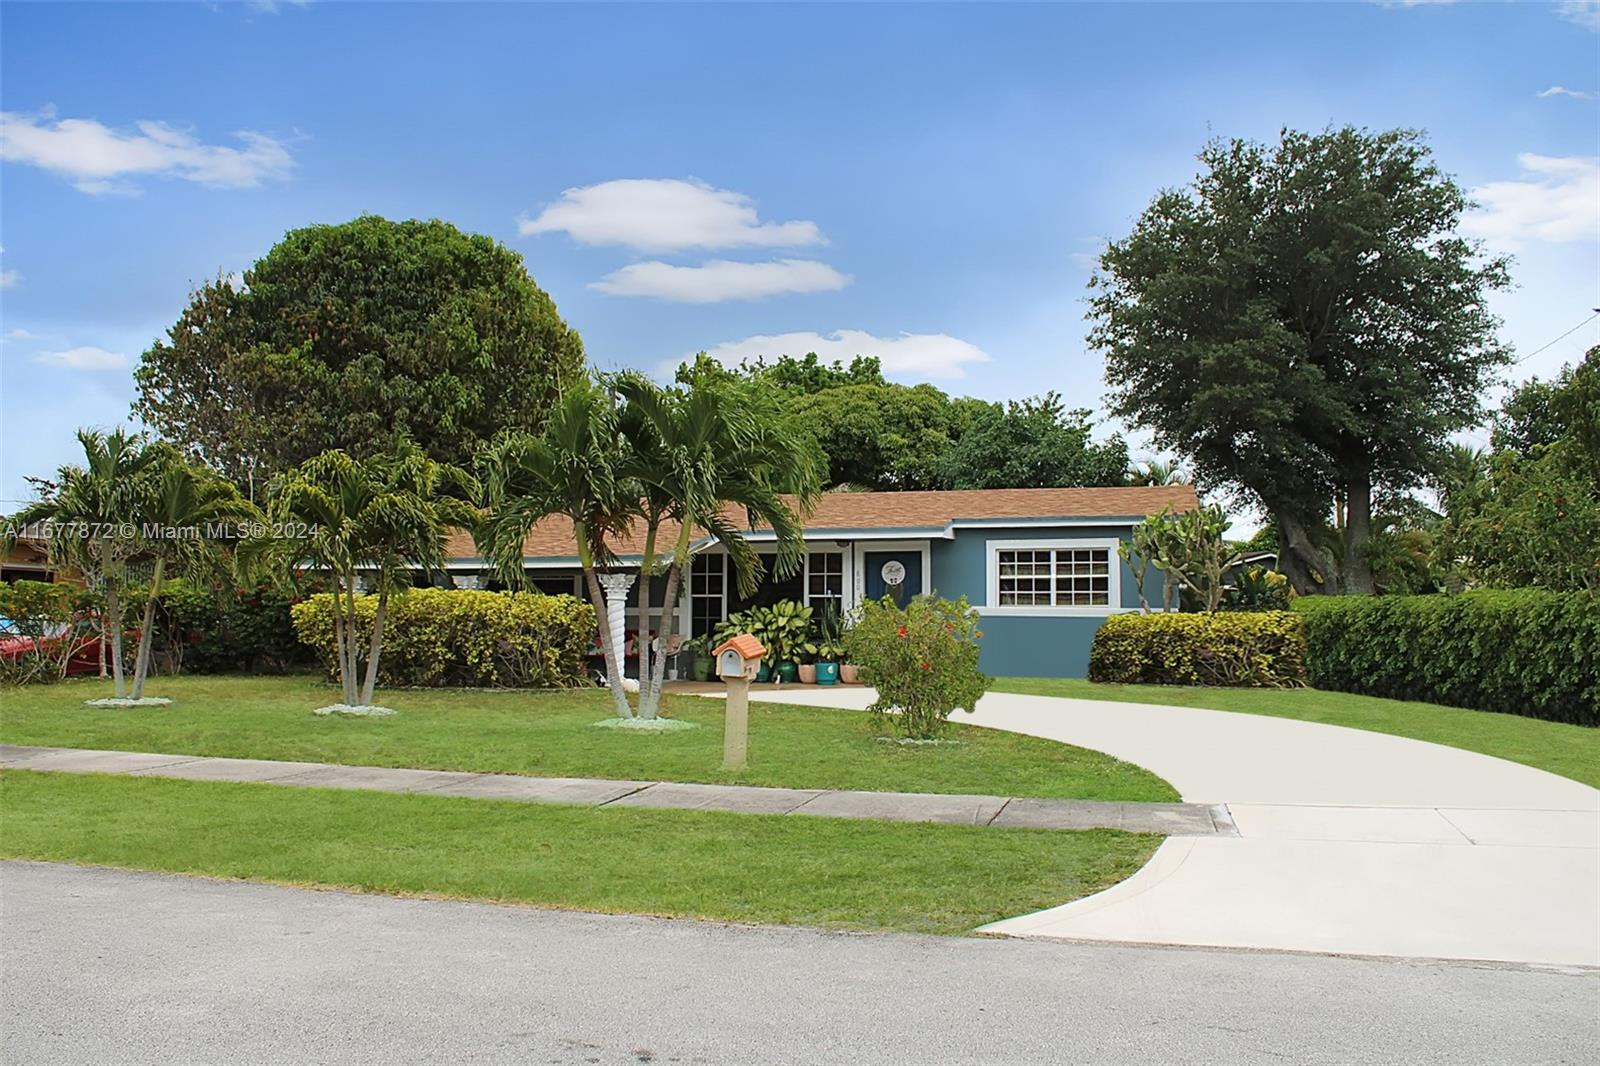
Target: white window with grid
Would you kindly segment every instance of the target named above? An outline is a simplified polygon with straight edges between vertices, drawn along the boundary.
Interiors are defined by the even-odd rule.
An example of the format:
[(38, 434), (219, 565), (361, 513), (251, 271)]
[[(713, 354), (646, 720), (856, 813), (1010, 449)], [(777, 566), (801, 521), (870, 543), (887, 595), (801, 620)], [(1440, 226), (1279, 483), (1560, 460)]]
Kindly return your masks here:
[(989, 541), (987, 610), (998, 613), (1057, 614), (1061, 613), (1106, 614), (1118, 609), (1120, 598), (1119, 565), (1115, 540), (1088, 540), (1080, 541)]
[(808, 554), (806, 565), (806, 603), (820, 616), (827, 604), (831, 603), (837, 616), (843, 613), (845, 577), (843, 552), (813, 552)]

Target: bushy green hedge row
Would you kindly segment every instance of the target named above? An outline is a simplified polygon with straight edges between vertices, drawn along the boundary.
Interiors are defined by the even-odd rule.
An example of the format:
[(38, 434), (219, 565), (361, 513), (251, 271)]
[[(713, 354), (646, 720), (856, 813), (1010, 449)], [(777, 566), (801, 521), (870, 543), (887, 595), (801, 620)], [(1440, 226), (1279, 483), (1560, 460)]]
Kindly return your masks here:
[(1256, 612), (1125, 614), (1109, 616), (1092, 641), (1088, 678), (1098, 682), (1191, 685), (1287, 687), (1306, 683), (1306, 638), (1303, 618), (1289, 611)]
[[(152, 647), (152, 668), (158, 673), (276, 673), (313, 663), (316, 657), (296, 637), (289, 612), (299, 596), (267, 586), (217, 590), (203, 584), (172, 578), (159, 591), (155, 615), (156, 642)], [(125, 625), (133, 629), (141, 625), (145, 592), (136, 586), (127, 591)]]
[[(442, 589), (414, 589), (390, 596), (379, 668), (379, 683), (386, 687), (570, 687), (586, 682), (586, 659), (597, 630), (593, 607), (571, 596)], [(337, 672), (332, 595), (318, 594), (293, 607), (293, 623), (300, 640), (315, 649), (332, 676)], [(375, 596), (360, 596), (355, 604), (363, 631), (361, 647), (366, 649), (376, 605)]]
[(1452, 705), (1587, 725), (1600, 725), (1600, 598), (1585, 594), (1529, 590), (1483, 591), (1455, 595), (1306, 597), (1296, 601), (1295, 612), (1307, 622), (1309, 683), (1319, 688)]

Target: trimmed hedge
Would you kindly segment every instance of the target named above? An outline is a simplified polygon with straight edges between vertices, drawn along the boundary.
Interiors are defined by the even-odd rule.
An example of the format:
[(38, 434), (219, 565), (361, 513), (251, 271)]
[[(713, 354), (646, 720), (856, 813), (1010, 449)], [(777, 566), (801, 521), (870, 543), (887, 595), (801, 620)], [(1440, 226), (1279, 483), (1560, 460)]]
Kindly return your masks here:
[(1124, 614), (1109, 616), (1092, 639), (1088, 679), (1099, 682), (1246, 687), (1283, 687), (1303, 685), (1306, 680), (1306, 637), (1304, 620), (1292, 611), (1259, 612)]
[[(572, 687), (587, 683), (586, 658), (596, 634), (596, 615), (590, 604), (565, 595), (422, 588), (391, 595), (388, 605), (378, 679), (384, 687)], [(331, 676), (337, 676), (332, 596), (324, 592), (292, 608), (294, 626), (299, 639), (316, 650)], [(377, 597), (369, 595), (356, 597), (357, 616), (364, 633), (360, 642), (364, 653), (370, 633)]]
[(1416, 700), (1593, 726), (1600, 725), (1600, 598), (1585, 594), (1530, 590), (1478, 590), (1458, 595), (1304, 597), (1293, 608), (1307, 623), (1309, 680), (1314, 687), (1400, 699)]

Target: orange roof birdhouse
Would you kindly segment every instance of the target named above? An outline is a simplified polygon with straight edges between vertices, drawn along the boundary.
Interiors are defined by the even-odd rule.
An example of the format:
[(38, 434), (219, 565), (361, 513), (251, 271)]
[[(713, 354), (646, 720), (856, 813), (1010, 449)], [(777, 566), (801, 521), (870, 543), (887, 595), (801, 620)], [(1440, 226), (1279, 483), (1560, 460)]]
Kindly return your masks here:
[(713, 656), (719, 656), (726, 650), (736, 651), (747, 663), (759, 660), (765, 655), (766, 649), (756, 637), (750, 634), (741, 634), (728, 639), (711, 651)]

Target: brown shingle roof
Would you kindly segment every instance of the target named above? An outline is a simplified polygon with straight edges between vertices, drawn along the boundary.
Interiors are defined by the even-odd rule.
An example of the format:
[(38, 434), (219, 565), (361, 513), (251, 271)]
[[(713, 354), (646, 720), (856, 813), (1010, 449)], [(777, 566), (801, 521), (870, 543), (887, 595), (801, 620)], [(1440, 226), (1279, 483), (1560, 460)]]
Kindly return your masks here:
[[(942, 530), (953, 520), (1141, 517), (1164, 509), (1187, 510), (1197, 505), (1192, 485), (1146, 487), (1056, 488), (901, 492), (838, 492), (823, 494), (805, 521), (806, 529), (822, 531), (865, 530)], [(525, 556), (570, 558), (575, 555), (571, 522), (554, 516), (537, 524), (525, 541)], [(470, 535), (461, 532), (448, 538), (447, 553), (451, 558), (471, 558), (477, 554)], [(622, 556), (642, 554), (644, 529), (638, 526), (612, 546)], [(668, 521), (658, 535), (658, 545), (669, 546), (677, 536), (677, 525)]]

